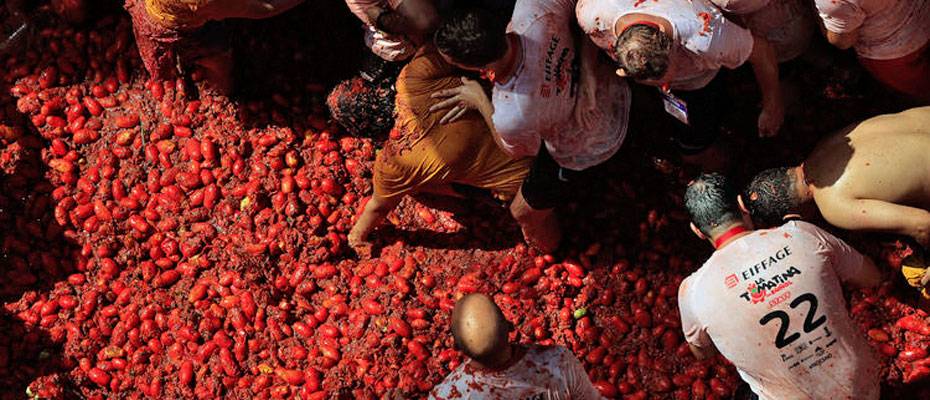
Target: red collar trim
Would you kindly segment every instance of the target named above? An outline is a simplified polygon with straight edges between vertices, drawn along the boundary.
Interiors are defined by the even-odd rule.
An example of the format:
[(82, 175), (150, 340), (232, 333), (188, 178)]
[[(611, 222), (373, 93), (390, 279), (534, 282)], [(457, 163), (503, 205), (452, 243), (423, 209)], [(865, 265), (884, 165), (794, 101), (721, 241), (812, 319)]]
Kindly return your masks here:
[(714, 245), (715, 249), (719, 247), (728, 240), (737, 235), (745, 232), (750, 231), (746, 227), (742, 225), (738, 225), (730, 229), (720, 236), (714, 241)]
[(622, 30), (617, 36), (620, 36), (624, 32), (632, 27), (636, 25), (641, 25), (653, 28), (657, 30), (661, 30), (660, 25), (654, 22), (645, 20), (637, 20), (625, 26)]

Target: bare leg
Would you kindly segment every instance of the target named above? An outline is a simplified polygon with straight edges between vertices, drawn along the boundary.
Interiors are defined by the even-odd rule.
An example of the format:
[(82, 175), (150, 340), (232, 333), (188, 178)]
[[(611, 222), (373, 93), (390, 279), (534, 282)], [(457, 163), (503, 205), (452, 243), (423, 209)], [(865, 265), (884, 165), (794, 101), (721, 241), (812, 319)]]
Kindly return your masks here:
[(522, 188), (518, 192), (511, 205), (510, 209), (513, 216), (520, 225), (525, 239), (531, 246), (544, 253), (551, 253), (557, 248), (561, 239), (561, 232), (558, 221), (553, 209), (541, 210), (535, 210), (527, 203), (522, 193)]
[(222, 94), (227, 95), (231, 93), (233, 89), (233, 60), (231, 52), (227, 51), (226, 52), (211, 54), (199, 59), (195, 62), (197, 66), (203, 74), (204, 80), (209, 86)]

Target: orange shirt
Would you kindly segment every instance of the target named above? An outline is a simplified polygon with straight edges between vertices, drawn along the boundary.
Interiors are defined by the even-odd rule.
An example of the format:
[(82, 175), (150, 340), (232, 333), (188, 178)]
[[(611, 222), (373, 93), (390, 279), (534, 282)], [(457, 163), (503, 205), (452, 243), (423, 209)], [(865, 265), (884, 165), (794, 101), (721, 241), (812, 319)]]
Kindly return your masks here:
[(221, 20), (229, 18), (266, 18), (276, 15), (301, 3), (304, 0), (280, 0), (267, 2), (274, 8), (268, 9), (260, 2), (240, 0), (144, 0), (147, 13), (159, 24), (167, 28), (188, 30), (197, 28), (212, 20)]
[(405, 195), (430, 187), (437, 187), (454, 183), (463, 184), (489, 190), (502, 199), (512, 199), (528, 173), (533, 158), (513, 159), (497, 146), (483, 118), (476, 112), (470, 112), (454, 123), (442, 125), (438, 122), (447, 110), (430, 113), (428, 108), (439, 100), (429, 97), (436, 91), (461, 86), (461, 80), (455, 69), (443, 61), (434, 49), (422, 49), (402, 71), (397, 81), (396, 109), (397, 117), (395, 128), (401, 137), (389, 140), (378, 154), (374, 168), (373, 186), (376, 195), (386, 198)]
[(145, 7), (148, 14), (160, 24), (168, 27), (179, 28), (193, 28), (198, 27), (208, 22), (208, 18), (204, 14), (203, 10), (212, 0), (145, 0)]

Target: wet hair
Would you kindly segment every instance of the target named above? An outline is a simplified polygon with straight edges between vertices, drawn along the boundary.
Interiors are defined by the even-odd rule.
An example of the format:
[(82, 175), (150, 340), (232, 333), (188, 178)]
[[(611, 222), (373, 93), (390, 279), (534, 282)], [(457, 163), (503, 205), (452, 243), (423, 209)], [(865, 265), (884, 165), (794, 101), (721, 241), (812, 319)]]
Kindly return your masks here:
[(351, 135), (363, 137), (381, 137), (387, 135), (394, 125), (394, 101), (396, 92), (389, 81), (372, 82), (360, 77), (355, 77), (339, 83), (329, 94), (326, 101), (331, 117)]
[(444, 19), (440, 24), (434, 35), (434, 42), (437, 49), (443, 54), (458, 63), (466, 66), (478, 68), (486, 65), (503, 57), (507, 47), (507, 42), (505, 26), (495, 15), (485, 10), (477, 9), (470, 9), (456, 12)]
[(755, 176), (746, 188), (743, 194), (743, 200), (751, 215), (754, 220), (766, 226), (776, 226), (784, 223), (784, 215), (800, 212), (800, 199), (795, 191), (796, 179), (789, 168), (773, 168), (762, 171)]
[(668, 70), (671, 48), (671, 38), (666, 34), (660, 31), (658, 27), (644, 24), (635, 24), (628, 27), (620, 34), (615, 43), (614, 52), (618, 65), (630, 78), (638, 80), (660, 79)]
[(692, 221), (703, 234), (710, 235), (716, 229), (720, 228), (735, 220), (740, 220), (740, 213), (737, 202), (737, 192), (731, 185), (726, 177), (717, 173), (710, 173), (701, 175), (689, 184), (685, 193), (684, 202)]

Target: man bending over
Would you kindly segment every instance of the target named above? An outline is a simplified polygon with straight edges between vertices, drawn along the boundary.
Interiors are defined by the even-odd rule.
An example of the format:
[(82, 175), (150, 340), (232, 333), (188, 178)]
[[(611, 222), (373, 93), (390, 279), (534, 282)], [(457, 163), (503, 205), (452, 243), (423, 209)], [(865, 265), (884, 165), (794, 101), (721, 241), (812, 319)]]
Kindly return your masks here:
[(754, 219), (769, 225), (779, 225), (786, 216), (815, 217), (819, 212), (827, 222), (843, 229), (877, 231), (909, 236), (925, 247), (930, 243), (930, 129), (930, 106), (908, 110), (900, 113), (878, 116), (853, 125), (822, 140), (800, 166), (765, 170), (757, 175), (746, 189), (743, 199)]
[(679, 289), (679, 308), (685, 337), (696, 357), (703, 358), (717, 351), (734, 364), (742, 378), (760, 399), (879, 399), (880, 366), (868, 343), (849, 315), (840, 282), (860, 287), (873, 286), (879, 284), (880, 274), (872, 262), (841, 240), (809, 223), (794, 220), (771, 230), (755, 230), (738, 208), (736, 192), (721, 174), (704, 174), (689, 185), (685, 195), (685, 204), (691, 217), (694, 234), (714, 245), (715, 251), (700, 269), (684, 280)]
[[(344, 83), (335, 89), (328, 102), (334, 119), (354, 134), (385, 136), (393, 126), (391, 136), (377, 156), (373, 169), (373, 194), (348, 237), (349, 244), (357, 251), (367, 249), (370, 234), (400, 202), (404, 196), (425, 193), (463, 197), (462, 189), (469, 187), (486, 190), (501, 200), (511, 201), (527, 174), (532, 162), (532, 158), (513, 158), (497, 147), (484, 121), (476, 114), (466, 115), (454, 123), (442, 124), (438, 121), (445, 113), (430, 111), (430, 106), (439, 101), (430, 97), (434, 91), (458, 86), (462, 83), (454, 67), (446, 63), (432, 47), (428, 46), (421, 49), (401, 72), (396, 84), (396, 122), (393, 116), (395, 104), (385, 100), (386, 89), (374, 92), (367, 92), (352, 85), (362, 85), (358, 79), (355, 83)], [(362, 94), (340, 96), (344, 93)]]

